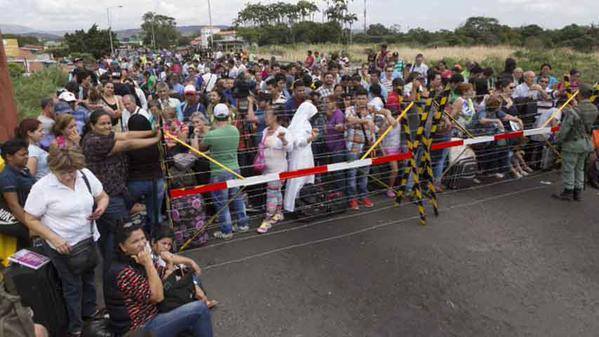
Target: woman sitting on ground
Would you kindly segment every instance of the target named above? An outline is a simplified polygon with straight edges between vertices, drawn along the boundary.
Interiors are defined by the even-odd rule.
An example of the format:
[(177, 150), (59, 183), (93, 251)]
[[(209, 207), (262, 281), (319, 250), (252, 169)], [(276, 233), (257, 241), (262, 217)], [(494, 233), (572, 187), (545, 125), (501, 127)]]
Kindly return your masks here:
[(170, 311), (166, 313), (159, 313), (157, 304), (164, 300), (164, 287), (151, 255), (151, 249), (141, 226), (129, 222), (117, 227), (116, 236), (116, 255), (111, 265), (105, 293), (106, 306), (110, 314), (109, 328), (112, 332), (120, 336), (130, 331), (140, 330), (151, 333), (156, 337), (176, 336), (182, 332), (189, 332), (195, 337), (213, 337), (210, 311), (204, 301), (193, 301)]
[(170, 228), (163, 226), (160, 230), (156, 231), (152, 243), (153, 261), (160, 276), (163, 281), (173, 273), (178, 272), (182, 273), (194, 272), (193, 276), (196, 299), (204, 302), (210, 310), (219, 303), (215, 300), (209, 300), (204, 291), (201, 285), (200, 276), (202, 271), (196, 262), (189, 258), (171, 253), (173, 248), (174, 232)]

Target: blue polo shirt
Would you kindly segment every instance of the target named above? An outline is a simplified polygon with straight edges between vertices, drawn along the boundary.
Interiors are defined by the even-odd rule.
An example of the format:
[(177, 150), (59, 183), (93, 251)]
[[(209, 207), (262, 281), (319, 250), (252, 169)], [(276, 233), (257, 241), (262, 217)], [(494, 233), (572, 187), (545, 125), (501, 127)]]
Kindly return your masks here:
[(18, 198), (20, 206), (24, 206), (26, 200), (31, 188), (36, 181), (27, 168), (20, 171), (16, 169), (9, 165), (6, 165), (5, 169), (0, 173), (0, 193), (8, 193), (13, 192), (17, 193)]

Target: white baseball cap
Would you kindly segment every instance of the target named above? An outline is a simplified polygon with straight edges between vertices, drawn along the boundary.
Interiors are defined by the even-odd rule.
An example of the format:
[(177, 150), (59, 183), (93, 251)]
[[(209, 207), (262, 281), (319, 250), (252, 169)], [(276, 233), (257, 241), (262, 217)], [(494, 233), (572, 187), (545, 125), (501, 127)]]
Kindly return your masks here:
[(196, 90), (195, 86), (191, 85), (188, 85), (184, 87), (184, 94), (196, 94)]
[(68, 102), (74, 102), (77, 100), (74, 94), (68, 91), (65, 91), (60, 94), (58, 98), (61, 100)]
[(226, 104), (220, 103), (214, 107), (213, 113), (215, 117), (216, 118), (221, 119), (225, 119), (230, 116), (228, 115), (230, 114), (229, 109)]
[(372, 102), (372, 101), (368, 103), (367, 106), (370, 107), (374, 108), (376, 112), (380, 112), (384, 107), (385, 106), (381, 103), (383, 102)]

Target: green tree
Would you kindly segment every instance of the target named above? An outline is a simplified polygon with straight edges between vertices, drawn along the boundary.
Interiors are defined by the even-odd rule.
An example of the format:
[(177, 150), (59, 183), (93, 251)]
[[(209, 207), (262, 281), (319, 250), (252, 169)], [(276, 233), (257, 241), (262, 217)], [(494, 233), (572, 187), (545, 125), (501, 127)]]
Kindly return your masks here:
[(176, 30), (176, 22), (174, 18), (152, 12), (146, 12), (142, 17), (143, 22), (141, 26), (143, 34), (143, 42), (145, 45), (160, 49), (176, 46), (181, 34)]
[(381, 36), (388, 35), (392, 32), (382, 24), (371, 24), (370, 26), (369, 24), (367, 31), (367, 35), (376, 36)]
[(502, 28), (497, 19), (485, 17), (470, 17), (463, 26), (460, 27), (455, 30), (456, 34), (464, 36), (475, 44), (483, 44), (487, 45), (496, 44), (501, 42), (501, 34)]
[(302, 21), (306, 21), (306, 17), (310, 17), (313, 22), (313, 15), (320, 10), (318, 8), (314, 3), (306, 0), (300, 0), (296, 5), (300, 17), (301, 17)]
[(67, 33), (64, 37), (64, 41), (69, 53), (91, 53), (95, 58), (99, 58), (104, 55), (110, 54), (111, 50), (110, 45), (110, 33), (112, 37), (114, 48), (118, 48), (120, 44), (115, 33), (108, 30), (97, 29), (99, 27), (95, 24), (86, 32), (83, 30), (78, 30), (73, 33)]

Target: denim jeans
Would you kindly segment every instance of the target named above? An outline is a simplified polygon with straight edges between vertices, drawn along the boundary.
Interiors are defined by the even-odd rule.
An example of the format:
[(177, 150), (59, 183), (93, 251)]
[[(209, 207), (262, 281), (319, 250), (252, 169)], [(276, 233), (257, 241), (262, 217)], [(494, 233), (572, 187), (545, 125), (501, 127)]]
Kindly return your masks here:
[[(249, 221), (246, 212), (244, 201), (239, 191), (239, 188), (224, 189), (226, 190), (215, 191), (211, 193), (216, 211), (219, 212), (219, 220), (220, 228), (223, 233), (227, 234), (232, 232), (232, 218), (230, 209), (228, 205), (229, 198), (234, 198), (230, 205), (237, 220), (239, 226), (247, 226)], [(210, 181), (212, 183), (223, 182), (234, 178), (236, 177), (227, 172), (222, 171), (220, 172), (213, 172)]]
[[(445, 168), (445, 164), (448, 158), (450, 152), (449, 148), (447, 148), (437, 151), (432, 151), (433, 169), (434, 179), (435, 183), (441, 183), (442, 175)], [(451, 140), (451, 138), (446, 136), (435, 139), (435, 143), (445, 142)]]
[(153, 229), (160, 225), (161, 219), (161, 209), (165, 194), (165, 182), (163, 178), (152, 180), (136, 180), (128, 182), (128, 188), (130, 195), (133, 200), (139, 202), (143, 196), (145, 202), (144, 202), (147, 212), (147, 223), (146, 230), (150, 235), (153, 233)]
[[(126, 204), (125, 199), (121, 196), (111, 196), (107, 209), (97, 222), (97, 226), (101, 236), (98, 243), (103, 259), (103, 280), (106, 281), (109, 274), (109, 270), (115, 248), (114, 241), (114, 235), (117, 223), (127, 217), (129, 213)], [(107, 282), (104, 282), (106, 288)]]
[[(335, 191), (344, 192), (346, 189), (346, 172), (342, 170), (338, 171), (332, 173), (331, 176), (333, 180), (331, 186), (328, 187), (328, 191)], [(344, 162), (347, 160), (347, 151), (340, 151), (329, 154), (330, 164), (334, 164)]]
[[(361, 199), (367, 197), (368, 193), (367, 184), (368, 186), (368, 175), (370, 167), (368, 166), (348, 170), (347, 177), (347, 194), (349, 199)], [(347, 153), (347, 161), (354, 161), (360, 159), (359, 155), (352, 152)]]
[(211, 321), (211, 315), (209, 310), (203, 301), (193, 301), (166, 313), (160, 313), (144, 326), (143, 330), (147, 332), (151, 332), (153, 337), (169, 337), (176, 336), (180, 333), (185, 331), (190, 333), (195, 337), (213, 337)]
[(60, 280), (61, 278), (63, 296), (66, 304), (68, 319), (68, 333), (82, 332), (83, 322), (82, 317), (90, 317), (96, 312), (96, 298), (95, 269), (92, 268), (79, 275), (73, 274), (69, 269), (67, 265), (66, 256), (61, 254), (49, 247), (47, 243), (43, 242), (43, 247), (46, 254), (51, 260), (58, 273)]

